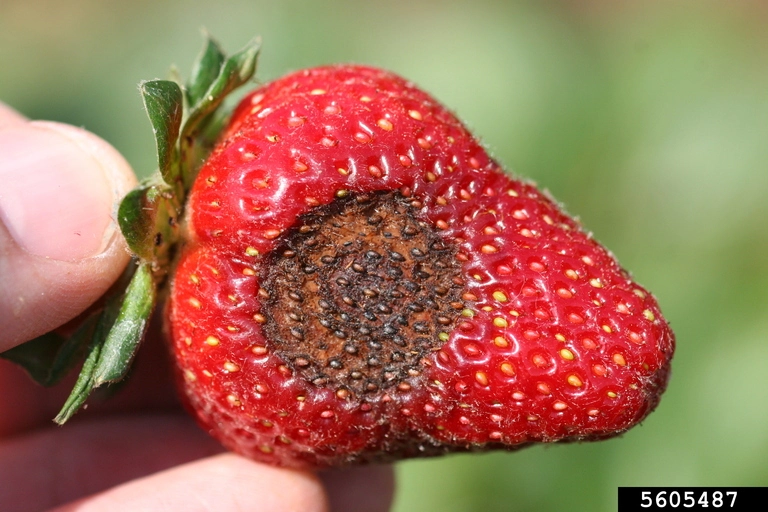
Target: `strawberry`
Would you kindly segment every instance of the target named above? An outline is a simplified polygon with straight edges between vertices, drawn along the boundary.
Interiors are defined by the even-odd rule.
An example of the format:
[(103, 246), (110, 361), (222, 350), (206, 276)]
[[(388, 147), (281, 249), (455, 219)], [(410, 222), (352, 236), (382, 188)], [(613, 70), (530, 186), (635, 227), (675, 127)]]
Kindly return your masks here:
[(616, 260), (534, 186), (510, 178), (452, 114), (422, 90), (391, 73), (362, 66), (331, 66), (296, 72), (254, 91), (241, 102), (216, 148), (201, 170), (189, 197), (188, 238), (174, 276), (168, 317), (170, 334), (186, 397), (201, 423), (229, 448), (259, 460), (293, 466), (324, 466), (495, 447), (518, 447), (527, 443), (604, 438), (624, 431), (654, 408), (667, 380), (673, 339), (654, 299), (616, 264)]
[[(156, 131), (164, 182), (150, 181), (124, 202), (120, 213), (127, 239), (142, 262), (127, 297), (151, 295), (164, 280), (175, 250), (180, 250), (171, 275), (165, 322), (184, 400), (201, 425), (229, 449), (260, 461), (292, 467), (323, 467), (498, 448), (515, 449), (536, 442), (597, 440), (619, 435), (645, 418), (657, 405), (669, 377), (675, 338), (652, 295), (633, 281), (619, 263), (547, 195), (506, 173), (452, 113), (410, 82), (391, 73), (364, 66), (339, 65), (298, 71), (259, 88), (243, 98), (193, 181), (194, 156), (204, 154), (210, 138), (199, 136), (213, 121), (212, 109), (196, 111), (212, 94), (197, 93), (185, 101), (196, 106), (181, 129), (179, 91), (164, 83), (144, 84), (143, 91)], [(199, 65), (188, 91), (216, 89)], [(93, 372), (86, 388), (111, 380)], [(249, 63), (240, 58), (240, 82)], [(222, 75), (229, 61), (216, 57)]]

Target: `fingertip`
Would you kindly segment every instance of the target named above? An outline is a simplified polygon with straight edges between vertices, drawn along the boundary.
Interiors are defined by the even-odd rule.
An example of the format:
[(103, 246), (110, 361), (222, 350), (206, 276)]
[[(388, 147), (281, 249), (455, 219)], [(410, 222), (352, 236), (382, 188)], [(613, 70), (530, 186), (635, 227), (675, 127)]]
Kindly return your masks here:
[(187, 464), (140, 479), (125, 484), (60, 508), (56, 512), (92, 512), (107, 510), (116, 512), (141, 510), (147, 512), (171, 510), (198, 511), (215, 510), (219, 511), (256, 510), (267, 512), (294, 510), (305, 512), (328, 512), (328, 501), (318, 477), (310, 473), (263, 465), (232, 454), (222, 454)]
[(52, 122), (30, 122), (0, 130), (0, 149), (4, 157), (0, 163), (0, 178), (5, 185), (0, 192), (0, 219), (16, 244), (30, 254), (52, 260), (75, 261), (100, 254), (114, 237), (117, 227), (114, 221), (116, 204), (133, 183), (132, 172), (123, 158), (103, 140), (80, 128)]
[(0, 334), (0, 352), (55, 328), (78, 315), (104, 293), (120, 274), (130, 257), (116, 223), (115, 216), (118, 200), (136, 184), (130, 166), (116, 150), (100, 138), (82, 129), (54, 122), (12, 122), (0, 127), (0, 149), (4, 157), (0, 162), (0, 179), (5, 184), (0, 191), (0, 272), (4, 277), (4, 285), (0, 292), (0, 321), (5, 329)]
[(86, 154), (95, 159), (107, 177), (114, 194), (119, 199), (137, 185), (137, 179), (132, 168), (122, 155), (110, 144), (98, 136), (84, 129), (63, 123), (51, 121), (31, 121), (27, 124), (56, 132), (65, 137), (75, 144)]

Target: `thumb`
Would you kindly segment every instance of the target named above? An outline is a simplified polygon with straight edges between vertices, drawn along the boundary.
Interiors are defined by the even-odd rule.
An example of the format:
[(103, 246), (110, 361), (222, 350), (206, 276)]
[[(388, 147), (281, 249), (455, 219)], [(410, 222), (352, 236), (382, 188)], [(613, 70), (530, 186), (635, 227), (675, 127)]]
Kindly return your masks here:
[(0, 242), (0, 352), (56, 328), (79, 314), (100, 297), (117, 278), (130, 258), (114, 219), (118, 201), (136, 182), (130, 167), (120, 154), (106, 142), (85, 130), (54, 122), (29, 121), (0, 103)]

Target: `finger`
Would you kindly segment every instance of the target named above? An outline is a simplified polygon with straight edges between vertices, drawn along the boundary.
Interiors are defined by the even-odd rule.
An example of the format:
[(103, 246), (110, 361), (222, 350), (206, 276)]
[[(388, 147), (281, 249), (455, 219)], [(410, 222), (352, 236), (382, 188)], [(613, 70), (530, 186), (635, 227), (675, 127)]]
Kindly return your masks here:
[(50, 427), (0, 442), (0, 500), (2, 511), (44, 510), (109, 488), (123, 482), (169, 468), (199, 458), (221, 452), (221, 447), (199, 428), (183, 412), (175, 415), (117, 416), (70, 424), (62, 428)]
[(136, 182), (128, 163), (106, 142), (79, 128), (53, 122), (23, 122), (5, 106), (0, 116), (4, 121), (0, 130), (0, 215), (0, 275), (4, 284), (0, 289), (0, 352), (55, 328), (76, 316), (97, 299), (115, 280), (130, 259), (113, 217), (117, 202)]
[(320, 473), (320, 477), (326, 487), (329, 499), (330, 509), (334, 512), (355, 512), (362, 510), (369, 512), (386, 512), (390, 510), (393, 501), (395, 481), (393, 467), (389, 465), (374, 465), (357, 468), (324, 471)]
[(309, 512), (324, 512), (329, 510), (325, 493), (317, 477), (309, 473), (258, 464), (233, 454), (223, 454), (187, 464), (125, 484), (60, 508), (55, 512), (133, 512), (137, 510), (147, 512), (175, 510), (208, 512), (212, 510), (219, 512), (250, 510), (262, 512), (294, 511)]
[(0, 103), (0, 129), (13, 124), (18, 124), (26, 122), (26, 118), (10, 107), (1, 102)]

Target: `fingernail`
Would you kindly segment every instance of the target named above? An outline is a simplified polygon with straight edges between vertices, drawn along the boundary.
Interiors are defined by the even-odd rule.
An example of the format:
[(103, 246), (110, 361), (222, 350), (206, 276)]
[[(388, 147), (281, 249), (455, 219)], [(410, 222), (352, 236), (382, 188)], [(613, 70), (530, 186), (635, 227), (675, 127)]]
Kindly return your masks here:
[(91, 137), (88, 133), (70, 126), (62, 129), (50, 123), (27, 123), (0, 130), (0, 219), (16, 243), (31, 254), (57, 260), (77, 260), (101, 254), (116, 231), (112, 217), (115, 197), (109, 175), (97, 153), (90, 150), (77, 135), (73, 136), (67, 131), (80, 132)]

